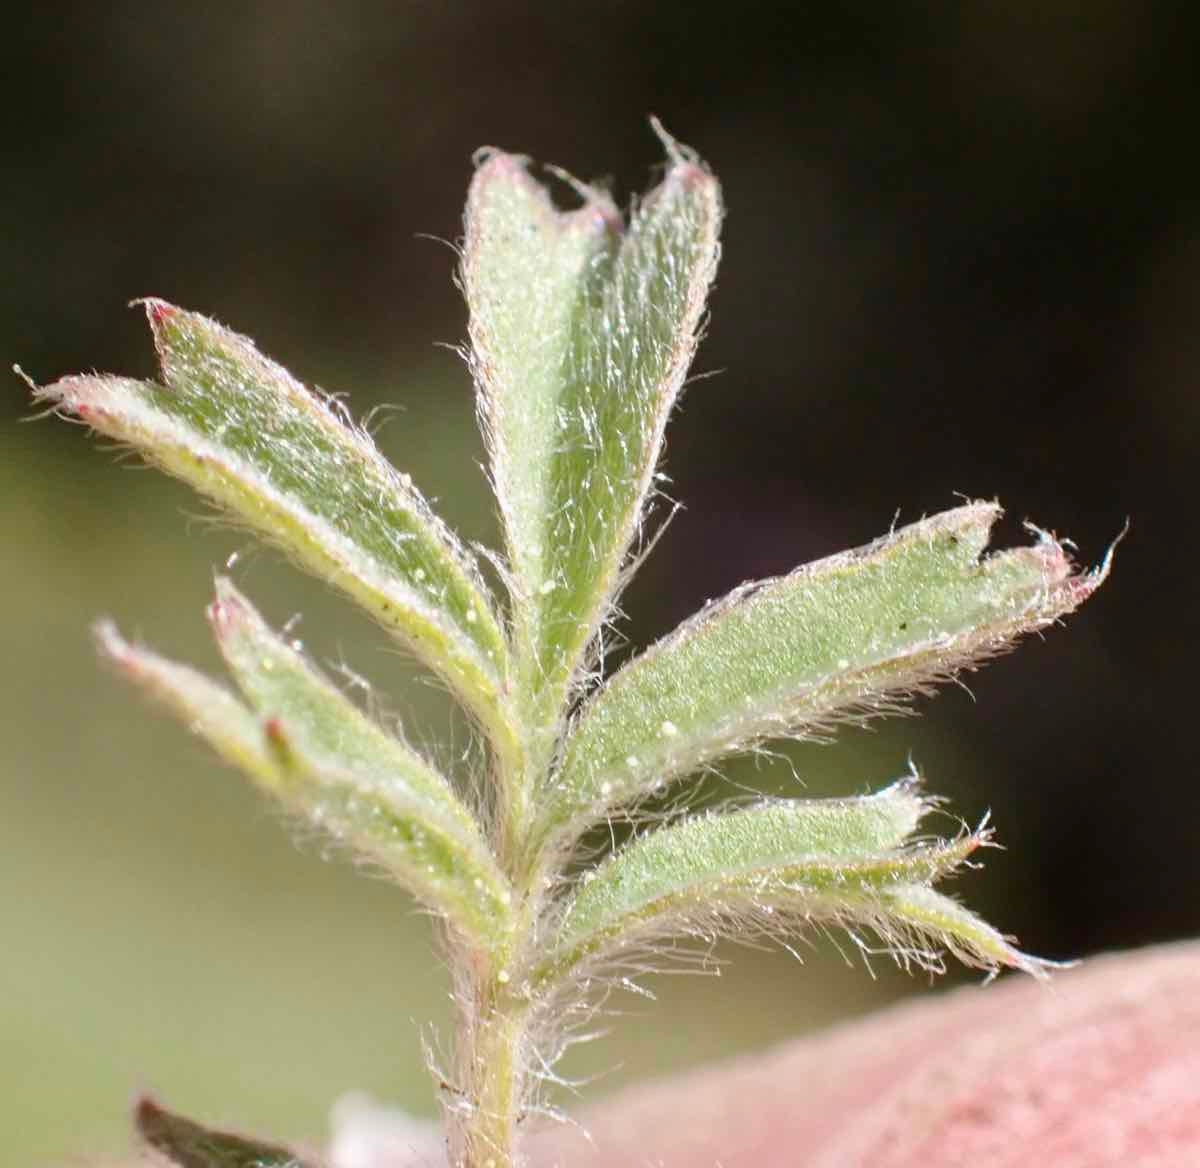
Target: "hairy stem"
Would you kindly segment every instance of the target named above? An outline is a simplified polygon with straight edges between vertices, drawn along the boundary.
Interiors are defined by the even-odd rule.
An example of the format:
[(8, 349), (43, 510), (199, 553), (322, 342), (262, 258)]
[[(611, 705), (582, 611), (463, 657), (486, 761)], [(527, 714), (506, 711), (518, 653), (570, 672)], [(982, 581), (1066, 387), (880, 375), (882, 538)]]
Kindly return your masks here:
[(529, 1004), (511, 992), (508, 971), (500, 970), (479, 980), (470, 1004), (471, 1017), (462, 1044), (460, 1074), (464, 1096), (450, 1108), (450, 1151), (453, 1168), (517, 1168), (515, 1145), (525, 1098)]
[[(523, 745), (521, 767), (500, 756), (495, 759), (497, 787), (502, 793), (495, 835), (495, 850), (512, 889), (513, 912), (506, 941), (488, 953), (479, 953), (476, 972), (459, 996), (465, 1022), (458, 1042), (458, 1091), (447, 1111), (451, 1168), (518, 1168), (518, 1129), (527, 1098), (531, 1003), (522, 971), (527, 969), (543, 901), (540, 865), (530, 863), (530, 844), (534, 813), (530, 798), (548, 756), (536, 746), (547, 734), (535, 731), (520, 735)], [(538, 725), (536, 720), (524, 714), (525, 727)]]
[[(309, 390), (245, 339), (208, 319), (158, 301), (145, 302), (162, 363), (162, 385), (109, 376), (74, 376), (33, 392), (42, 400), (181, 477), (360, 604), (439, 676), (488, 741), (489, 781), (462, 787), (405, 739), (402, 727), (345, 693), (285, 631), (275, 631), (228, 579), (218, 579), (209, 618), (239, 693), (99, 627), (97, 641), (110, 661), (290, 811), (403, 885), (443, 921), (460, 1016), (454, 1066), (443, 1083), (450, 1168), (520, 1168), (518, 1136), (576, 1023), (644, 965), (639, 947), (672, 937), (704, 954), (718, 936), (769, 937), (812, 926), (873, 932), (901, 964), (940, 970), (944, 951), (983, 968), (1047, 969), (934, 886), (992, 839), (986, 826), (943, 841), (915, 833), (936, 802), (922, 794), (916, 770), (874, 795), (835, 800), (771, 799), (697, 812), (682, 781), (777, 738), (813, 738), (844, 720), (880, 715), (1068, 614), (1106, 579), (1112, 552), (1094, 572), (1078, 573), (1062, 542), (1036, 528), (1033, 545), (987, 553), (998, 505), (972, 502), (897, 530), (869, 545), (733, 590), (602, 681), (602, 631), (617, 615), (616, 596), (648, 548), (644, 535), (667, 423), (694, 355), (719, 254), (720, 188), (703, 162), (654, 123), (667, 155), (666, 176), (625, 221), (606, 195), (570, 180), (584, 205), (561, 212), (519, 156), (483, 151), (468, 201), (462, 260), (479, 409), (508, 555), (498, 570), (510, 594), (507, 613), (495, 605), (478, 560), (336, 400)], [(152, 1146), (195, 1168), (298, 1166), (288, 1149), (228, 1137), (144, 1104), (138, 1122)], [(632, 825), (605, 859), (589, 865), (588, 830), (620, 815)]]

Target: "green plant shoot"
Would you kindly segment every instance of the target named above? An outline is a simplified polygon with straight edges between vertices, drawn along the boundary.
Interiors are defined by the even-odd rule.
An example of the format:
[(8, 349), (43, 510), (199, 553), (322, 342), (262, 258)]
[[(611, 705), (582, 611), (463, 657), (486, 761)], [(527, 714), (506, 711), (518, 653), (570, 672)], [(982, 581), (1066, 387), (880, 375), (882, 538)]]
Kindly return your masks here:
[[(696, 774), (768, 741), (825, 734), (838, 723), (883, 714), (1067, 615), (1093, 593), (1109, 569), (1078, 573), (1060, 542), (1035, 529), (1031, 545), (989, 553), (997, 505), (971, 502), (889, 533), (873, 544), (734, 590), (605, 678), (600, 640), (643, 547), (665, 428), (695, 352), (719, 255), (721, 189), (708, 167), (655, 124), (667, 154), (664, 178), (625, 219), (605, 192), (574, 182), (580, 206), (560, 212), (522, 156), (481, 152), (467, 202), (460, 274), (469, 309), (470, 360), (503, 535), (502, 598), (491, 593), (477, 559), (338, 404), (309, 390), (242, 337), (200, 315), (152, 299), (144, 303), (161, 361), (159, 383), (88, 374), (35, 389), (36, 397), (177, 476), (365, 609), (447, 688), (487, 747), (488, 783), (461, 782), (366, 713), (223, 578), (208, 615), (233, 687), (125, 640), (107, 621), (96, 628), (101, 654), (267, 794), (402, 886), (438, 919), (459, 1015), (455, 1063), (442, 1082), (448, 1162), (456, 1168), (511, 1168), (522, 1163), (518, 1126), (533, 1110), (571, 1025), (612, 979), (718, 937), (787, 937), (813, 927), (871, 934), (903, 964), (938, 970), (946, 953), (987, 970), (1047, 968), (933, 885), (956, 872), (991, 836), (985, 829), (938, 840), (919, 831), (931, 804), (915, 773), (860, 798), (732, 800), (716, 810), (688, 811)], [(182, 1168), (302, 1163), (285, 1148), (210, 1131), (144, 1099), (135, 1116), (143, 1140)], [(589, 827), (617, 819), (634, 825), (625, 842), (597, 860), (579, 852)], [(671, 787), (670, 815), (641, 816), (644, 801)]]

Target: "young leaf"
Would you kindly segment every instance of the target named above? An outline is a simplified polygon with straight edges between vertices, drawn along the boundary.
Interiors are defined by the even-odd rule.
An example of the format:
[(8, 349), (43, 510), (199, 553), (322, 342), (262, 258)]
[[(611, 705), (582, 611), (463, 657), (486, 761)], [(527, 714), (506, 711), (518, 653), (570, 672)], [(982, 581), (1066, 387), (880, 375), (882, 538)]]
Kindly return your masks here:
[(575, 319), (586, 313), (609, 277), (623, 228), (619, 212), (605, 193), (583, 187), (584, 205), (571, 212), (557, 212), (547, 189), (528, 174), (526, 159), (494, 151), (484, 157), (471, 184), (466, 211), (462, 281), (471, 309), (470, 324), (474, 369), (480, 389), (481, 423), (489, 442), (492, 479), (505, 526), (512, 576), (525, 603), (530, 603), (553, 573), (553, 549), (546, 542), (552, 499), (552, 464), (567, 424)]
[(866, 547), (807, 565), (787, 576), (741, 588), (702, 611), (613, 676), (585, 708), (568, 741), (561, 770), (552, 780), (546, 827), (576, 827), (613, 807), (633, 801), (698, 767), (770, 737), (813, 734), (840, 718), (891, 712), (907, 696), (995, 654), (1020, 635), (1044, 627), (1082, 603), (1099, 585), (1107, 568), (1078, 576), (1061, 545), (1045, 535), (1033, 545), (982, 556), (999, 507), (975, 502), (908, 526)]
[(109, 623), (97, 628), (99, 648), (129, 678), (170, 709), (223, 758), (297, 814), (384, 869), (477, 946), (486, 946), (505, 933), (511, 896), (472, 819), (436, 773), (416, 755), (372, 725), (341, 695), (268, 631), (256, 639), (256, 614), (227, 588), (217, 623), (229, 658), (238, 659), (255, 644), (260, 654), (258, 667), (243, 659), (239, 679), (256, 708), (254, 712), (221, 686), (192, 669), (125, 642)]
[(296, 749), (326, 762), (333, 762), (362, 776), (362, 782), (427, 803), (431, 811), (469, 832), (477, 828), (473, 816), (455, 794), (447, 781), (409, 746), (366, 716), (345, 694), (319, 672), (296, 647), (274, 632), (229, 579), (221, 577), (215, 581), (216, 597), (208, 612), (219, 648), (247, 701), (262, 718), (280, 718), (293, 729)]
[(215, 751), (222, 760), (245, 773), (264, 789), (278, 794), (281, 779), (278, 764), (264, 735), (262, 724), (247, 707), (224, 687), (191, 667), (168, 660), (149, 650), (126, 642), (111, 621), (101, 621), (94, 628), (98, 651), (128, 679), (166, 708)]
[(446, 680), (503, 749), (510, 748), (508, 723), (501, 708), (506, 662), (505, 640), (473, 561), (408, 480), (389, 465), (365, 433), (264, 356), (248, 340), (201, 316), (153, 300), (145, 303), (160, 357), (165, 386), (108, 376), (71, 376), (36, 392), (101, 433), (129, 445), (215, 501), (289, 552), (302, 566), (334, 584), (366, 608)]
[(220, 649), (247, 701), (263, 720), (285, 776), (285, 790), (294, 787), (310, 818), (381, 864), (473, 938), (486, 941), (505, 934), (511, 895), (475, 819), (445, 779), (409, 746), (374, 723), (288, 643), (273, 631), (227, 579), (219, 579), (210, 617)]
[(964, 964), (993, 968), (1008, 966), (1041, 977), (1060, 964), (1033, 958), (1014, 949), (1009, 939), (953, 899), (923, 884), (897, 884), (883, 890), (883, 910), (894, 931), (900, 935), (906, 928), (917, 935), (932, 936)]
[(1028, 961), (974, 919), (944, 908), (953, 901), (925, 899), (926, 885), (956, 869), (987, 837), (969, 833), (951, 841), (906, 843), (927, 807), (907, 780), (873, 796), (845, 800), (777, 801), (744, 810), (696, 817), (641, 836), (582, 877), (561, 915), (553, 954), (539, 972), (543, 981), (558, 981), (585, 962), (602, 961), (625, 946), (674, 933), (732, 925), (735, 935), (752, 923), (783, 928), (798, 923), (863, 923), (887, 938), (907, 931), (931, 937), (982, 964), (1021, 964)]
[(137, 1133), (145, 1144), (177, 1168), (318, 1168), (319, 1160), (302, 1156), (286, 1146), (257, 1140), (209, 1128), (170, 1112), (148, 1097), (141, 1097), (135, 1106), (134, 1122)]
[[(164, 386), (111, 377), (69, 377), (36, 393), (188, 481), (367, 608), (444, 679), (489, 735), (496, 752), (478, 820), (437, 768), (348, 699), (225, 580), (218, 580), (211, 624), (242, 698), (197, 672), (125, 643), (109, 624), (97, 630), (104, 652), (282, 804), (393, 875), (449, 924), (459, 1031), (455, 1060), (442, 1081), (451, 1161), (466, 1168), (513, 1168), (522, 1120), (539, 1111), (533, 1089), (566, 1048), (565, 1028), (662, 939), (774, 934), (812, 926), (873, 933), (898, 960), (936, 968), (945, 950), (982, 967), (1045, 968), (931, 885), (960, 868), (990, 836), (982, 830), (941, 841), (916, 835), (930, 803), (908, 779), (868, 798), (770, 802), (689, 818), (637, 837), (580, 875), (570, 846), (592, 820), (633, 805), (680, 776), (776, 736), (815, 736), (841, 720), (881, 713), (1071, 611), (1102, 582), (1109, 566), (1077, 575), (1061, 545), (1044, 534), (1034, 546), (984, 556), (998, 507), (977, 502), (910, 526), (868, 546), (732, 592), (628, 664), (582, 704), (653, 485), (666, 423), (694, 353), (718, 254), (721, 201), (717, 180), (655, 124), (669, 156), (664, 179), (624, 223), (607, 196), (576, 183), (582, 207), (560, 213), (517, 156), (485, 153), (470, 188), (462, 263), (481, 420), (505, 531), (511, 629), (493, 608), (475, 561), (337, 403), (309, 392), (243, 338), (196, 314), (148, 301)], [(180, 1168), (306, 1168), (289, 1149), (211, 1131), (142, 1100), (136, 1120), (146, 1142)]]
[(541, 690), (552, 713), (580, 669), (588, 647), (607, 614), (651, 484), (666, 421), (695, 350), (705, 297), (716, 268), (721, 207), (718, 183), (706, 169), (663, 133), (670, 158), (666, 179), (638, 207), (623, 240), (610, 202), (588, 190), (584, 207), (567, 215), (555, 211), (546, 193), (525, 172), (523, 159), (495, 152), (475, 175), (468, 202), (463, 268), (483, 423), (508, 540), (514, 585), (526, 623), (521, 630), (530, 690)]

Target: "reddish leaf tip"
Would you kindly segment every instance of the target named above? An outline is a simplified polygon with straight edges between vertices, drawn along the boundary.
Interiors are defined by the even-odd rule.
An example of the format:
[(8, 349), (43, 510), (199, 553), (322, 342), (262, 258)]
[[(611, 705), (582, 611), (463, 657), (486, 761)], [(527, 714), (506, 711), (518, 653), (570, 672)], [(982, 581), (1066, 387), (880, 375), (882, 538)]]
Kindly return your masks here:
[(478, 171), (492, 170), (510, 175), (526, 174), (530, 160), (528, 156), (510, 153), (498, 147), (485, 146), (477, 149), (472, 156), (472, 162)]
[(716, 180), (703, 163), (697, 152), (682, 143), (667, 131), (658, 117), (651, 115), (649, 119), (652, 129), (664, 147), (671, 165), (668, 178), (688, 187), (709, 186), (716, 187)]
[(152, 326), (163, 323), (176, 315), (179, 311), (174, 305), (157, 298), (148, 297), (130, 302), (134, 305), (139, 305), (143, 307)]
[(138, 1096), (135, 1100), (133, 1111), (134, 1122), (139, 1131), (147, 1122), (151, 1123), (167, 1114), (164, 1110), (149, 1093), (145, 1093)]
[(232, 631), (237, 623), (244, 620), (246, 614), (245, 607), (229, 580), (224, 577), (217, 577), (215, 581), (216, 596), (207, 609), (208, 618), (218, 638)]
[(263, 732), (269, 748), (274, 755), (277, 763), (290, 772), (294, 766), (296, 761), (292, 743), (282, 719), (277, 715), (272, 715), (263, 722)]

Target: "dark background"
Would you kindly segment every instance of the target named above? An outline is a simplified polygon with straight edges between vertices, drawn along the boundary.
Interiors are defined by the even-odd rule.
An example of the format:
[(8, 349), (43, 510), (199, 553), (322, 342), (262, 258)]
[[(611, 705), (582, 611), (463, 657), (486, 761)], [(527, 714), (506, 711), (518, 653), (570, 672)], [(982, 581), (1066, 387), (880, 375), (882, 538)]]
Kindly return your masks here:
[[(791, 753), (812, 794), (877, 786), (914, 758), (969, 820), (991, 808), (1007, 848), (961, 891), (1040, 955), (1073, 956), (1193, 935), (1200, 929), (1195, 752), (1197, 374), (1200, 370), (1199, 8), (1141, 1), (735, 5), (723, 14), (682, 4), (276, 3), (31, 6), (5, 43), (3, 353), (41, 381), (88, 367), (149, 375), (151, 346), (129, 298), (153, 293), (208, 313), (249, 334), (306, 381), (350, 393), (353, 408), (402, 403), (380, 440), (467, 536), (494, 541), (466, 370), (442, 347), (466, 335), (449, 249), (421, 236), (455, 240), (474, 148), (492, 143), (610, 181), (622, 202), (646, 187), (661, 159), (648, 113), (702, 153), (723, 181), (728, 208), (724, 254), (699, 370), (669, 436), (668, 467), (685, 508), (626, 599), (631, 639), (644, 643), (729, 586), (843, 548), (967, 496), (999, 497), (1009, 510), (1000, 542), (1019, 540), (1024, 516), (1076, 539), (1082, 561), (1094, 563), (1130, 516), (1112, 580), (1067, 629), (1054, 631), (922, 709), (927, 716)], [(100, 611), (172, 652), (212, 664), (200, 614), (212, 569), (248, 540), (194, 519), (205, 509), (159, 476), (130, 473), (65, 424), (21, 424), (30, 407), (15, 378), (0, 396), (0, 529), (4, 534), (0, 756), (0, 1115), (21, 1159), (119, 1147), (122, 1102), (141, 1083), (208, 1117), (319, 1135), (327, 1103), (350, 1085), (429, 1111), (411, 1018), (445, 1017), (442, 975), (402, 897), (298, 851), (256, 801), (94, 667), (85, 630)], [(784, 956), (739, 955), (722, 983), (676, 979), (589, 1064), (645, 1074), (781, 1037), (919, 985), (847, 971), (824, 942), (803, 970)], [(404, 671), (358, 618), (264, 554), (247, 557), (238, 577), (277, 619), (303, 607), (310, 643), (389, 684)], [(423, 692), (414, 719), (436, 741), (445, 718)]]

